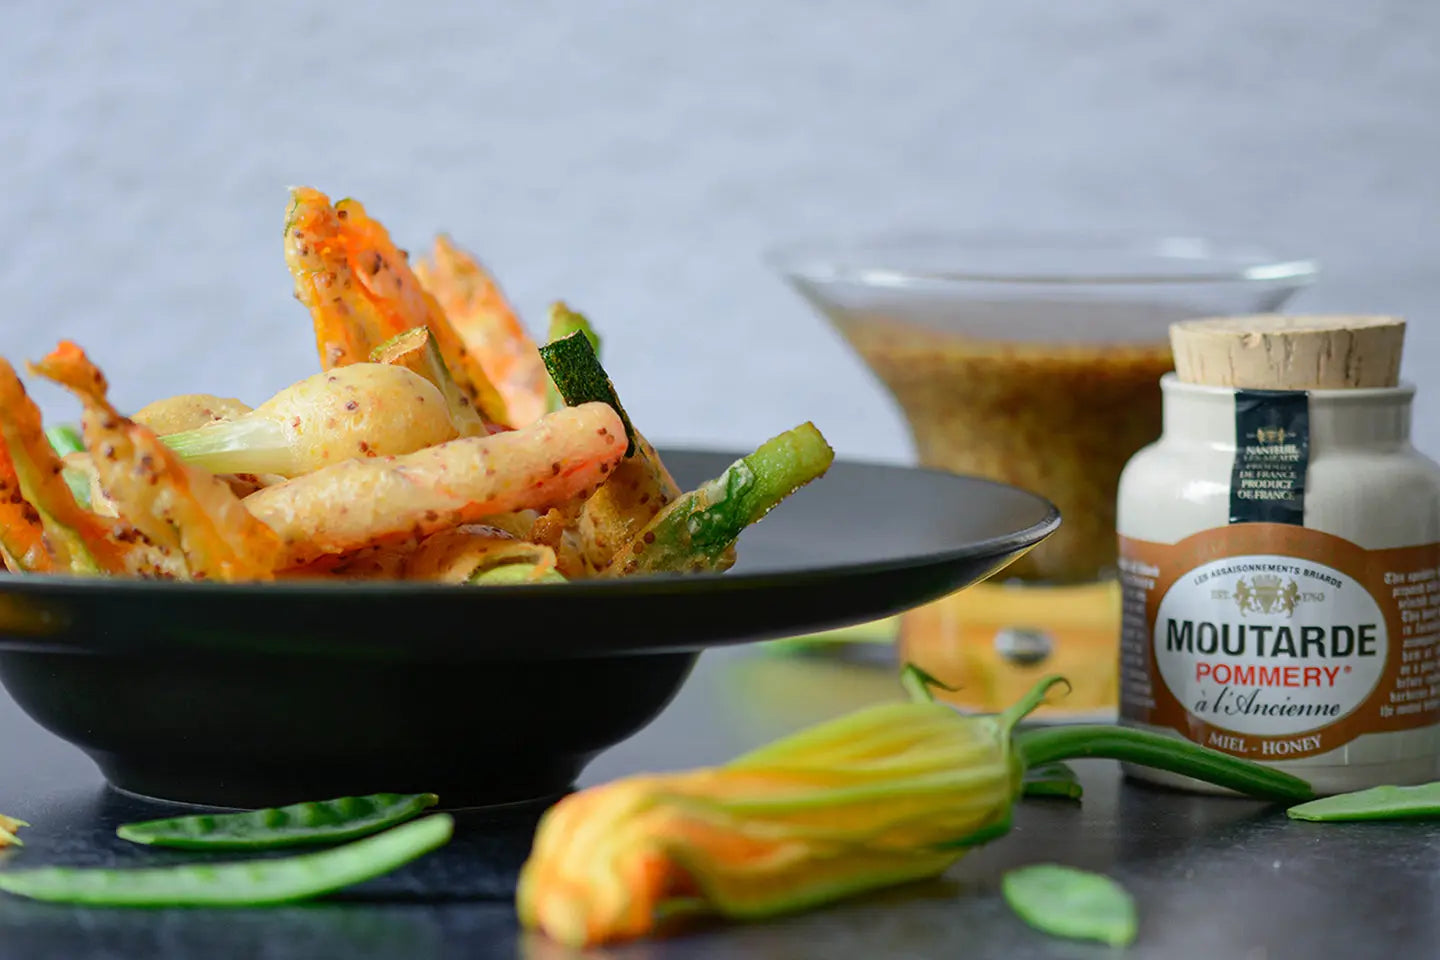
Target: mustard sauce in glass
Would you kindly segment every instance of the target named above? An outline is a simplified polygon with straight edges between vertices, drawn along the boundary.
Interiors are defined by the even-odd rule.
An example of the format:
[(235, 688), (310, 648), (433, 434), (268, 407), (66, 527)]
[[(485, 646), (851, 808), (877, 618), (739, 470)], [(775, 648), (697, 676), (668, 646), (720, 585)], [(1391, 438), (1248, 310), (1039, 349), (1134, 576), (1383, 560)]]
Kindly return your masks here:
[(1312, 278), (1315, 268), (1307, 261), (1282, 261), (1258, 251), (1188, 240), (1147, 242), (1077, 237), (955, 236), (838, 244), (800, 244), (772, 253), (771, 262), (834, 326), (887, 389), (907, 419), (920, 465), (1001, 481), (1046, 496), (1062, 510), (1062, 526), (1055, 535), (988, 581), (903, 616), (899, 655), (959, 689), (944, 698), (966, 709), (999, 710), (1043, 674), (1060, 672), (1072, 681), (1072, 694), (1039, 713), (1052, 718), (1113, 717), (1117, 709), (1116, 663), (1120, 598), (1116, 573), (1115, 503), (1119, 475), (1131, 455), (1160, 435), (1160, 377), (1173, 368), (1167, 328), (1180, 319), (1275, 309)]

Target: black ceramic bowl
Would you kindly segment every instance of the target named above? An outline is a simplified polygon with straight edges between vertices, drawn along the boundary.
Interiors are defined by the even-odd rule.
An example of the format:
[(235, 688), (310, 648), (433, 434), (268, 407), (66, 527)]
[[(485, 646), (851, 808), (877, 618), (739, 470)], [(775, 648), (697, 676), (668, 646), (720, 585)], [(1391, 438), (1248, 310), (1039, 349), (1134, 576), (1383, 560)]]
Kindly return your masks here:
[[(475, 588), (409, 583), (235, 585), (0, 576), (0, 680), (30, 717), (93, 757), (113, 786), (154, 798), (227, 806), (256, 806), (375, 791), (433, 791), (449, 806), (504, 803), (563, 792), (592, 756), (638, 731), (668, 703), (705, 647), (798, 634), (891, 615), (975, 582), (1004, 566), (1053, 532), (1060, 520), (1054, 507), (1036, 496), (989, 481), (923, 470), (842, 462), (743, 536), (737, 568), (723, 575)], [(668, 452), (663, 457), (686, 488), (722, 471), (735, 454)]]

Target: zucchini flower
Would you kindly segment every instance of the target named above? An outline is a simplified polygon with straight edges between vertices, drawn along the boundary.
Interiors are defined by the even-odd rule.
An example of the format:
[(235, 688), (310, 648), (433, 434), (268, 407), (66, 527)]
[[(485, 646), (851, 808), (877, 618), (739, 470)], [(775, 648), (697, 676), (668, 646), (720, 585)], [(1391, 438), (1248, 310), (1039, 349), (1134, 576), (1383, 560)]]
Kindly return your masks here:
[[(1111, 756), (1161, 766), (1259, 796), (1291, 800), (1312, 795), (1302, 780), (1171, 738), (1107, 726), (1040, 729), (1016, 735), (1016, 724), (1040, 703), (1059, 678), (1049, 678), (1003, 714), (967, 716), (927, 699), (874, 706), (792, 735), (719, 767), (623, 779), (567, 796), (542, 817), (530, 857), (522, 870), (516, 901), (520, 922), (566, 945), (581, 947), (646, 936), (696, 913), (748, 920), (796, 911), (869, 890), (942, 874), (971, 847), (1007, 833), (1031, 753), (1037, 765), (1075, 756)], [(911, 693), (924, 692), (930, 677), (907, 667)]]

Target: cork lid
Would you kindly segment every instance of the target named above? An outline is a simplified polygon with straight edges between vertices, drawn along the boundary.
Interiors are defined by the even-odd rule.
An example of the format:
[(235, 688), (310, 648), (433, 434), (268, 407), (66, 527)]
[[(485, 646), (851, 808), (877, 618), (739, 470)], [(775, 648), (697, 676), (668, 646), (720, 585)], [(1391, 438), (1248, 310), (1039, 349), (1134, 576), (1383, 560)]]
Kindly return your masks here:
[(1378, 388), (1398, 386), (1405, 325), (1402, 318), (1386, 316), (1325, 315), (1312, 316), (1268, 314), (1182, 321), (1171, 325), (1170, 334), (1178, 379), (1188, 383), (1249, 389), (1300, 390)]

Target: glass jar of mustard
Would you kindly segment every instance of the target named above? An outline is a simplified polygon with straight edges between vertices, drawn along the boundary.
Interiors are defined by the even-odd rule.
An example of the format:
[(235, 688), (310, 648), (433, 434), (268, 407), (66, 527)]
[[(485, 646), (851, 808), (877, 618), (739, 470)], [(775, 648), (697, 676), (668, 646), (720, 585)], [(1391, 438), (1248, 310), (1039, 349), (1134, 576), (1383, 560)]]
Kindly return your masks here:
[[(1440, 466), (1410, 446), (1412, 386), (1398, 382), (1405, 323), (1389, 317), (1306, 317), (1269, 315), (1181, 322), (1170, 329), (1177, 371), (1162, 378), (1163, 435), (1132, 458), (1120, 478), (1117, 522), (1123, 602), (1120, 672), (1121, 723), (1184, 738), (1303, 776), (1322, 794), (1440, 778)], [(1214, 789), (1185, 778), (1135, 767), (1129, 775), (1191, 789)]]

